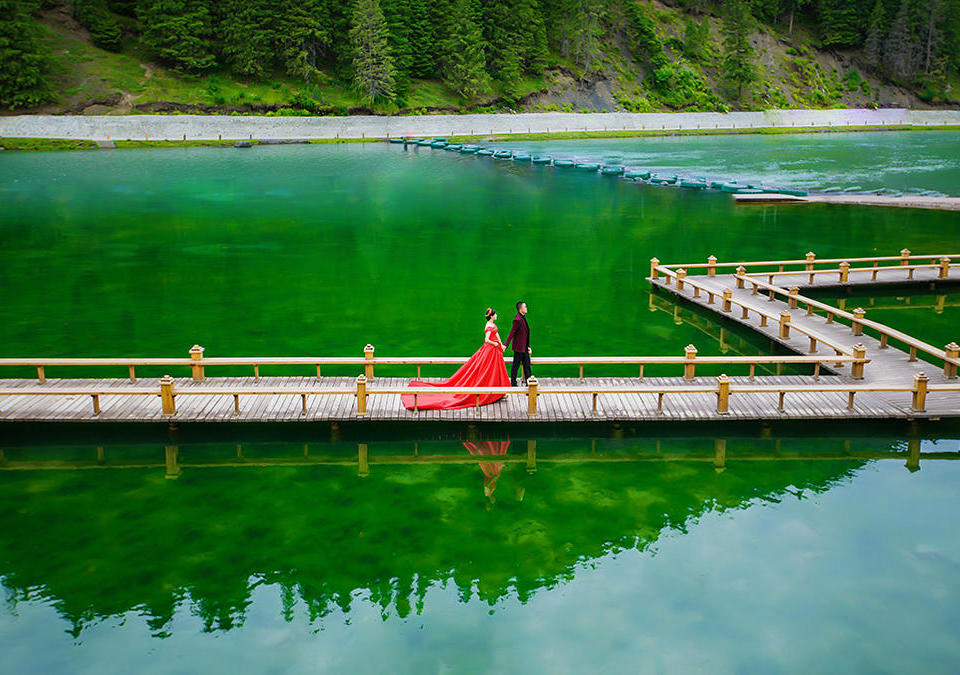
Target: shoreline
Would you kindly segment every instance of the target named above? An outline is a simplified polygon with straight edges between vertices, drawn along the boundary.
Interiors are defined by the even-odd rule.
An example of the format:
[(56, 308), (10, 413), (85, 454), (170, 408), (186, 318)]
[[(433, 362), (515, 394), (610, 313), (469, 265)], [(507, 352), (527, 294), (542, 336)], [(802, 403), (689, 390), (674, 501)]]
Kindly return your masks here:
[[(960, 131), (960, 124), (937, 125), (901, 125), (776, 127), (667, 129), (655, 130), (621, 130), (521, 133), (505, 133), (446, 136), (449, 140), (457, 142), (500, 142), (654, 137), (740, 135), (786, 135), (820, 133), (855, 133), (913, 131)], [(280, 143), (275, 139), (231, 139), (115, 140), (112, 148), (105, 148), (96, 141), (87, 139), (31, 137), (0, 137), (0, 151), (27, 152), (115, 149), (214, 147), (232, 148), (238, 140), (249, 140), (255, 145), (284, 145), (364, 143), (380, 143), (388, 141), (389, 137), (283, 139), (296, 142)]]

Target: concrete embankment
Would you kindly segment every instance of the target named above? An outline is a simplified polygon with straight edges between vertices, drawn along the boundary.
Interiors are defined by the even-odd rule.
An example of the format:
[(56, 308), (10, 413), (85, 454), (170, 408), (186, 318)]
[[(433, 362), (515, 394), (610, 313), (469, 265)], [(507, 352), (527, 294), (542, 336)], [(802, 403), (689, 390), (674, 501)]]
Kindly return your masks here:
[(308, 139), (414, 137), (578, 132), (731, 130), (810, 128), (909, 126), (930, 127), (960, 125), (960, 110), (854, 109), (825, 110), (775, 110), (760, 112), (703, 113), (543, 113), (413, 116), (278, 117), (268, 116), (137, 115), (119, 116), (0, 116), (0, 137), (114, 140)]

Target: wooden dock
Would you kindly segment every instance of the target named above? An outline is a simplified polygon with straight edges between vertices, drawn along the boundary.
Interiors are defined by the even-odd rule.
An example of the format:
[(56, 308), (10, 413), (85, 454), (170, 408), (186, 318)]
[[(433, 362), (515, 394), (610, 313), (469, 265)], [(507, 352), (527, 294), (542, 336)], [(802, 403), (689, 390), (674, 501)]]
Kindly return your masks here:
[[(320, 422), (465, 422), (528, 423), (828, 419), (910, 419), (960, 416), (960, 347), (955, 342), (940, 348), (869, 318), (861, 307), (850, 311), (801, 295), (800, 289), (911, 283), (927, 285), (960, 281), (960, 255), (915, 256), (905, 249), (897, 256), (820, 260), (811, 252), (802, 260), (718, 263), (668, 264), (652, 259), (650, 283), (701, 310), (747, 327), (796, 353), (792, 355), (700, 356), (692, 344), (676, 356), (535, 357), (534, 370), (546, 365), (579, 366), (579, 377), (531, 379), (526, 387), (409, 388), (410, 377), (382, 377), (384, 367), (416, 367), (418, 378), (423, 364), (459, 365), (467, 359), (448, 357), (380, 357), (369, 344), (360, 357), (210, 358), (196, 344), (185, 358), (129, 359), (0, 359), (0, 367), (35, 367), (38, 377), (0, 379), (0, 422), (126, 422), (141, 423)], [(405, 392), (419, 396), (431, 393), (504, 394), (495, 404), (443, 411), (404, 409), (400, 398)], [(48, 378), (50, 371), (92, 366), (126, 368), (129, 377), (104, 379)], [(190, 368), (190, 377), (137, 379), (136, 367)], [(594, 371), (611, 364), (636, 368), (637, 377), (584, 377), (585, 365)], [(309, 367), (310, 376), (261, 377), (259, 368), (272, 365)], [(252, 365), (253, 377), (207, 377), (207, 368)], [(321, 376), (325, 365), (356, 366), (358, 377)], [(759, 369), (799, 367), (813, 371), (808, 375), (757, 374)], [(677, 376), (651, 377), (645, 367), (673, 368)], [(705, 377), (704, 366), (734, 374)]]
[(797, 204), (833, 204), (907, 208), (960, 211), (960, 197), (949, 197), (918, 195), (880, 195), (865, 193), (838, 194), (832, 193), (820, 193), (803, 196), (798, 196), (775, 193), (763, 194), (734, 194), (735, 203), (744, 205), (761, 204), (765, 205), (776, 204), (786, 205)]

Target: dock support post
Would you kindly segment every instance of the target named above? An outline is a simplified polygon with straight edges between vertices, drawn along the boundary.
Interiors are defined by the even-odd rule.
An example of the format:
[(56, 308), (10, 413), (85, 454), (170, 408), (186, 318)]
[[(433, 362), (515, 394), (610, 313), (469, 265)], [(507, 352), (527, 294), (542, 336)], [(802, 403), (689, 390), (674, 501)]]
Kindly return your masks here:
[(779, 330), (779, 336), (784, 339), (789, 338), (791, 316), (789, 311), (785, 310), (780, 313)]
[(357, 416), (367, 416), (367, 391), (366, 393), (367, 378), (363, 375), (361, 375), (356, 378), (357, 390), (356, 394), (357, 400)]
[(683, 289), (684, 285), (684, 280), (687, 274), (686, 270), (683, 268), (679, 268), (676, 272), (677, 290), (679, 291)]
[(853, 310), (854, 319), (852, 321), (852, 334), (856, 336), (862, 335), (863, 331), (863, 325), (861, 322), (865, 315), (865, 309), (858, 307)]
[[(864, 363), (863, 361), (856, 361), (851, 364), (851, 377), (854, 379), (863, 379)], [(859, 342), (852, 347), (854, 359), (865, 359), (866, 355), (866, 349), (864, 345)]]
[(366, 362), (364, 365), (365, 370), (364, 375), (368, 381), (372, 381), (374, 378), (374, 365), (373, 361), (375, 348), (371, 344), (367, 344), (364, 348), (364, 358)]
[(908, 456), (904, 466), (912, 473), (920, 470), (920, 461), (921, 439), (908, 439)]
[(789, 288), (788, 306), (791, 309), (797, 308), (798, 305), (797, 296), (799, 293), (799, 288), (794, 285)]
[(162, 406), (162, 414), (165, 416), (171, 416), (176, 413), (174, 384), (174, 379), (168, 375), (164, 375), (159, 381)]
[(532, 376), (527, 380), (528, 392), (528, 416), (531, 417), (537, 416), (538, 379), (534, 376)]
[[(960, 346), (955, 342), (951, 342), (944, 347), (945, 354), (948, 359), (957, 359), (960, 355)], [(945, 361), (944, 366), (944, 377), (948, 379), (952, 379), (956, 378), (958, 369), (955, 364)]]
[(202, 381), (205, 376), (202, 361), (204, 352), (204, 348), (196, 344), (189, 350), (190, 359), (194, 362), (191, 366), (192, 370), (192, 378), (196, 381)]
[(716, 276), (716, 266), (717, 258), (713, 255), (708, 256), (708, 276)]
[(848, 262), (844, 261), (839, 264), (839, 279), (840, 283), (847, 283), (849, 275), (849, 268), (850, 266)]
[(915, 412), (924, 412), (928, 385), (928, 378), (924, 373), (920, 372), (915, 375), (911, 409)]
[(688, 361), (684, 366), (684, 380), (691, 381), (695, 378), (695, 363), (694, 361), (698, 352), (697, 348), (692, 344), (688, 344), (685, 348), (685, 357)]
[(358, 475), (361, 477), (365, 477), (369, 476), (368, 444), (360, 443), (358, 445)]
[(717, 391), (717, 414), (728, 414), (729, 410), (729, 403), (730, 381), (729, 377), (725, 374), (721, 374), (717, 379), (718, 390)]
[(938, 278), (944, 279), (948, 277), (949, 272), (950, 258), (946, 257), (941, 257), (939, 261), (939, 267)]
[(650, 278), (656, 280), (658, 277), (658, 271), (657, 267), (658, 267), (661, 261), (655, 257), (650, 259)]
[(726, 452), (726, 446), (727, 442), (726, 439), (715, 439), (715, 455), (713, 465), (716, 472), (720, 473), (725, 470)]
[(905, 266), (909, 265), (909, 258), (911, 254), (910, 249), (905, 248), (900, 251), (901, 258), (900, 263), (901, 266)]
[(165, 466), (166, 470), (165, 479), (177, 479), (181, 472), (178, 462), (178, 446), (173, 445), (165, 446)]
[(732, 289), (724, 289), (722, 297), (722, 311), (727, 312), (731, 311), (731, 307)]

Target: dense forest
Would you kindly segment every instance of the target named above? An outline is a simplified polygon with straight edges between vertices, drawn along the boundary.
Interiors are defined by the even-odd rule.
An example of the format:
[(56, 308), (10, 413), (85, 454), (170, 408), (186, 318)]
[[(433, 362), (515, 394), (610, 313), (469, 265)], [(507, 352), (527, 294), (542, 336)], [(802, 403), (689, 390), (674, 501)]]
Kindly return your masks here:
[[(960, 65), (960, 0), (682, 0), (658, 4), (648, 0), (74, 0), (69, 6), (74, 19), (88, 31), (90, 42), (105, 51), (133, 51), (186, 79), (222, 72), (254, 82), (280, 76), (299, 82), (297, 107), (308, 109), (323, 98), (311, 88), (334, 81), (353, 88), (359, 101), (405, 107), (413, 81), (439, 80), (466, 103), (496, 94), (508, 105), (524, 93), (523, 83), (559, 66), (581, 79), (619, 67), (624, 58), (636, 66), (640, 83), (631, 89), (622, 83), (617, 97), (623, 109), (645, 109), (653, 99), (661, 108), (722, 109), (742, 101), (753, 107), (777, 107), (789, 102), (764, 82), (765, 65), (757, 53), (755, 33), (761, 27), (787, 37), (802, 29), (813, 35), (815, 49), (861, 51), (863, 65), (875, 75), (918, 92), (927, 100), (948, 100)], [(38, 106), (55, 94), (49, 75), (51, 55), (36, 17), (54, 3), (49, 0), (0, 0), (0, 106), (8, 108)], [(663, 5), (672, 7), (684, 17), (682, 31), (668, 34), (662, 27)], [(704, 76), (714, 74), (718, 87), (705, 87)], [(684, 100), (672, 101), (685, 90)]]

